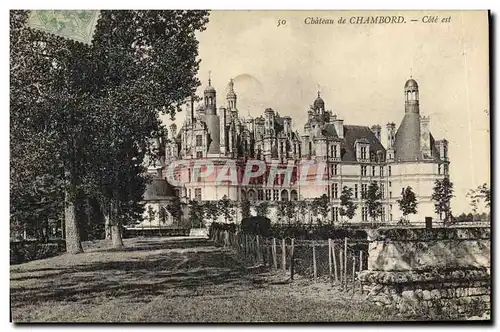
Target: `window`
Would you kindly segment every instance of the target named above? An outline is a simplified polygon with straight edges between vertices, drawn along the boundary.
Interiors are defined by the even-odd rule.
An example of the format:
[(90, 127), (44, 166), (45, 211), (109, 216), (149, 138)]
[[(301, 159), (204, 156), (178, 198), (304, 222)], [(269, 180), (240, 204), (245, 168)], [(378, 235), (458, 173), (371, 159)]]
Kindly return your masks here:
[(388, 176), (391, 176), (391, 166), (388, 166)]
[(337, 145), (334, 145), (333, 148), (333, 157), (336, 158), (337, 156)]
[(384, 199), (385, 197), (385, 187), (383, 183), (381, 183), (380, 186), (381, 198)]
[(362, 199), (366, 199), (367, 197), (367, 184), (362, 184), (361, 197)]
[(389, 182), (389, 187), (391, 187), (392, 186), (392, 182), (390, 180)]
[(358, 184), (355, 184), (354, 187), (354, 196), (357, 200), (358, 198)]
[(441, 165), (438, 165), (438, 175), (441, 175)]
[(368, 209), (367, 207), (363, 207), (362, 210), (362, 221), (367, 221), (368, 219)]
[(263, 193), (264, 194), (262, 189), (259, 189), (258, 192), (258, 200), (263, 200), (263, 195), (264, 197)]
[(338, 197), (338, 183), (333, 183), (332, 186), (332, 197), (335, 199), (339, 198)]
[(199, 159), (203, 158), (203, 152), (201, 151), (197, 151), (196, 154), (196, 158)]
[(392, 198), (392, 191), (389, 191), (389, 198)]
[(382, 165), (380, 168), (380, 176), (384, 176), (384, 168)]
[(367, 166), (361, 166), (361, 176), (366, 176), (367, 172)]
[(339, 215), (339, 208), (337, 207), (333, 207), (333, 221), (336, 221), (334, 222), (338, 221), (339, 217), (338, 219)]
[(195, 200), (200, 201), (201, 201), (202, 197), (201, 190), (201, 188), (196, 188), (195, 191)]
[(275, 201), (279, 201), (279, 190), (273, 190), (273, 200)]
[(266, 189), (265, 194), (266, 192), (266, 200), (269, 201), (271, 200), (271, 191), (270, 189)]
[(385, 221), (385, 208), (382, 208), (381, 211), (381, 221)]
[(448, 166), (446, 163), (444, 166), (444, 175), (448, 175)]
[(333, 173), (334, 175), (338, 175), (338, 164), (334, 164), (333, 167)]
[(375, 176), (376, 172), (376, 167), (374, 166), (372, 166), (372, 176)]
[(312, 155), (312, 142), (309, 142), (309, 157), (313, 156)]
[(188, 194), (189, 199), (193, 198), (192, 197), (191, 193), (192, 195), (191, 189), (189, 189)]
[(202, 141), (202, 135), (196, 135), (196, 146), (202, 146), (203, 142)]
[(366, 159), (367, 157), (367, 148), (365, 147), (361, 147), (361, 159)]

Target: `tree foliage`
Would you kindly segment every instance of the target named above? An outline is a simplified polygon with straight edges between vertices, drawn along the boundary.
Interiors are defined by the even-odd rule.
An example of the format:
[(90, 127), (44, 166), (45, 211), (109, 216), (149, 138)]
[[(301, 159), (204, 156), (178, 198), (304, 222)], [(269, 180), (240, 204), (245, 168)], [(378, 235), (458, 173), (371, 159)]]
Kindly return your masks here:
[(251, 215), (250, 208), (251, 210), (251, 205), (249, 200), (245, 197), (244, 197), (240, 203), (240, 206), (242, 218), (249, 218)]
[(350, 221), (354, 216), (356, 212), (357, 206), (353, 201), (353, 189), (346, 186), (344, 186), (342, 190), (342, 192), (340, 196), (340, 204), (339, 215), (342, 217), (346, 216)]
[(368, 213), (371, 218), (374, 221), (382, 215), (382, 193), (376, 181), (372, 181), (368, 187), (366, 199), (365, 203), (368, 209)]
[(191, 226), (192, 227), (196, 228), (200, 228), (204, 226), (204, 217), (205, 213), (203, 205), (201, 204), (196, 200), (191, 200), (188, 202), (189, 212), (189, 219)]
[(224, 195), (222, 199), (219, 200), (218, 204), (218, 208), (220, 212), (220, 215), (224, 218), (225, 222), (226, 223), (231, 222), (234, 220), (234, 216), (235, 212), (234, 209), (237, 205), (225, 195)]
[(417, 201), (416, 196), (411, 187), (409, 185), (408, 187), (403, 190), (402, 189), (402, 194), (401, 198), (397, 200), (400, 209), (403, 213), (405, 220), (407, 220), (407, 216), (410, 214), (416, 214), (417, 212), (417, 207), (418, 205)]
[(265, 201), (263, 201), (258, 205), (256, 206), (256, 210), (257, 216), (266, 217), (269, 213), (269, 202)]
[(72, 253), (82, 252), (76, 216), (77, 206), (82, 198), (91, 197), (100, 201), (104, 212), (112, 218), (111, 224), (118, 230), (120, 225), (140, 216), (142, 208), (140, 202), (146, 181), (142, 164), (145, 154), (149, 152), (151, 139), (162, 136), (163, 130), (159, 118), (159, 111), (174, 116), (185, 99), (193, 94), (200, 83), (196, 77), (199, 64), (195, 32), (203, 30), (208, 20), (207, 11), (102, 11), (91, 46), (51, 35), (26, 27), (28, 11), (10, 11), (10, 36), (11, 172), (12, 219), (19, 224), (37, 218), (36, 214), (25, 215), (34, 202), (42, 211), (41, 216), (59, 217), (64, 199), (67, 249)]
[(485, 207), (489, 209), (490, 209), (491, 195), (491, 191), (487, 184), (485, 183), (476, 188), (468, 191), (467, 196), (470, 200), (470, 203), (473, 213), (476, 213), (478, 209), (478, 205), (480, 201), (483, 201)]
[(445, 216), (445, 222), (450, 222), (452, 212), (450, 203), (453, 196), (453, 183), (450, 181), (448, 176), (447, 176), (440, 180), (436, 180), (434, 186), (432, 195), (432, 199), (434, 202), (435, 211), (441, 218), (443, 213)]

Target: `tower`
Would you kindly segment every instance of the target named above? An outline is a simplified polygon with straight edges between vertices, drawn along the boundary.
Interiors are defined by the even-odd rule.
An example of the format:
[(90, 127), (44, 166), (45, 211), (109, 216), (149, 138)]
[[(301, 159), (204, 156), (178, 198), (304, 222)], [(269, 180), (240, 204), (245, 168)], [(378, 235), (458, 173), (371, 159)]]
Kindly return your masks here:
[(234, 84), (233, 79), (230, 79), (230, 81), (228, 85), (228, 91), (226, 95), (227, 105), (228, 109), (232, 110), (236, 110), (237, 95), (236, 94), (234, 91)]
[(396, 161), (403, 161), (405, 162), (421, 160), (422, 158), (422, 153), (420, 147), (421, 138), (420, 133), (419, 96), (419, 90), (417, 82), (412, 78), (406, 81), (404, 88), (405, 104), (405, 114), (396, 134), (394, 143), (395, 157)]
[(208, 85), (204, 91), (205, 111), (205, 120), (210, 137), (208, 149), (208, 154), (220, 154), (220, 120), (217, 114), (216, 105), (216, 90), (211, 85), (211, 78), (209, 73), (209, 78)]
[(313, 108), (315, 111), (315, 112), (320, 114), (323, 115), (325, 110), (325, 104), (323, 99), (321, 98), (320, 93), (318, 90), (317, 97), (313, 104)]
[(410, 78), (406, 83), (404, 88), (405, 102), (405, 113), (419, 113), (419, 90), (417, 82), (412, 78)]
[(209, 76), (208, 85), (204, 91), (204, 95), (205, 113), (207, 114), (216, 115), (216, 92), (215, 88), (211, 86), (211, 77), (209, 72)]

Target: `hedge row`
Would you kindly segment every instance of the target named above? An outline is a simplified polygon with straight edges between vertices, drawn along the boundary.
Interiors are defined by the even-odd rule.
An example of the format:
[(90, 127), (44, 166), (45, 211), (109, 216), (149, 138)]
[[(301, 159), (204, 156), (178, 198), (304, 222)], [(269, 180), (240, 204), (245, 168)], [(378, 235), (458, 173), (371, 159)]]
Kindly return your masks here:
[(30, 241), (10, 242), (10, 264), (18, 264), (35, 260), (47, 258), (51, 257), (56, 256), (66, 251), (65, 242), (64, 240), (56, 240), (49, 243), (45, 243), (38, 241)]
[[(316, 240), (341, 239), (346, 237), (352, 239), (367, 239), (367, 233), (365, 230), (349, 228), (339, 228), (330, 226), (312, 227), (301, 225), (270, 225), (269, 219), (265, 218), (261, 220), (257, 217), (242, 219), (241, 233), (259, 235), (266, 237), (274, 237), (279, 239), (286, 238), (294, 238), (300, 240)], [(212, 223), (210, 229), (209, 234), (211, 235), (214, 230), (235, 232), (237, 229), (237, 224), (233, 223), (228, 224), (220, 223)]]

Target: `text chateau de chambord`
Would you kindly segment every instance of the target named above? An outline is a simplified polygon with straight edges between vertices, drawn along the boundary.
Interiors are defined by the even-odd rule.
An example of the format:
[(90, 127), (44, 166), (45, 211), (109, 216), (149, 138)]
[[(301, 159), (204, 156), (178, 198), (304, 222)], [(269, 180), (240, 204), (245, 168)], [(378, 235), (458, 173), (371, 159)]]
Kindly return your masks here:
[[(225, 196), (232, 200), (239, 201), (246, 197), (255, 206), (262, 201), (299, 200), (310, 200), (325, 194), (331, 199), (333, 210), (329, 218), (339, 221), (340, 194), (344, 186), (352, 188), (357, 209), (353, 221), (369, 221), (369, 216), (364, 201), (369, 184), (374, 180), (378, 183), (382, 192), (383, 210), (379, 221), (396, 221), (402, 216), (396, 201), (400, 197), (402, 189), (410, 185), (417, 197), (419, 213), (410, 216), (410, 221), (423, 221), (425, 216), (437, 217), (431, 197), (435, 180), (443, 178), (449, 172), (448, 143), (445, 139), (436, 141), (429, 130), (430, 118), (419, 114), (419, 86), (411, 77), (404, 85), (404, 117), (397, 131), (394, 123), (386, 124), (387, 140), (381, 143), (381, 126), (345, 125), (343, 120), (325, 108), (325, 103), (319, 93), (307, 113), (308, 117), (303, 134), (293, 130), (291, 116), (282, 116), (269, 107), (257, 118), (240, 116), (237, 106), (237, 97), (232, 79), (228, 84), (225, 106), (217, 107), (217, 94), (209, 79), (202, 101), (195, 111), (192, 103), (188, 111), (189, 115), (179, 131), (174, 123), (169, 126), (169, 134), (155, 142), (159, 158), (149, 162), (148, 171), (154, 175), (153, 183), (149, 184), (144, 196), (147, 209), (156, 211), (154, 224), (165, 225), (173, 224), (173, 218), (165, 208), (174, 195), (187, 200), (219, 200)], [(250, 160), (262, 160), (266, 164), (294, 170), (290, 181), (284, 181), (283, 175), (275, 177), (274, 181), (269, 181), (268, 172), (259, 177), (251, 179), (249, 183), (233, 183), (216, 181), (216, 176), (228, 162), (235, 165), (239, 180)], [(166, 179), (165, 171), (172, 163), (190, 160), (206, 160), (215, 165), (214, 175), (193, 182), (192, 175), (200, 172), (195, 163), (185, 163), (186, 167), (176, 168), (174, 176), (182, 185), (172, 186)], [(324, 176), (325, 185), (319, 185), (313, 181), (303, 182), (297, 180), (300, 170), (298, 163), (308, 162), (312, 164), (308, 171), (312, 178), (320, 171)], [(276, 207), (271, 205), (269, 216), (273, 222), (278, 221)], [(235, 208), (237, 221), (240, 216), (239, 208)]]

